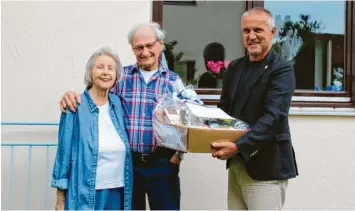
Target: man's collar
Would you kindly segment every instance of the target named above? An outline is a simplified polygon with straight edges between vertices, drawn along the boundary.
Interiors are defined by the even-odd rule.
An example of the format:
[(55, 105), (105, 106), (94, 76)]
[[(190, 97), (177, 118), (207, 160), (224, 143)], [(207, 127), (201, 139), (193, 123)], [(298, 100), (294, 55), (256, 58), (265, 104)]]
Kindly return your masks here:
[[(131, 69), (130, 67), (128, 71), (131, 75), (132, 74), (136, 73), (139, 69), (138, 63), (134, 63), (136, 64), (131, 65)], [(169, 70), (168, 67), (167, 67), (160, 62), (159, 61), (159, 65), (158, 72), (160, 73), (164, 73), (168, 71)]]
[(272, 48), (271, 48), (267, 54), (263, 59), (259, 61), (251, 62), (249, 56), (247, 56), (247, 63), (249, 64), (253, 64), (258, 66), (261, 65), (270, 63), (270, 61), (274, 60), (277, 55), (276, 51)]
[(139, 63), (136, 63), (128, 67), (128, 73), (131, 74), (135, 73), (138, 69), (139, 71), (138, 64)]

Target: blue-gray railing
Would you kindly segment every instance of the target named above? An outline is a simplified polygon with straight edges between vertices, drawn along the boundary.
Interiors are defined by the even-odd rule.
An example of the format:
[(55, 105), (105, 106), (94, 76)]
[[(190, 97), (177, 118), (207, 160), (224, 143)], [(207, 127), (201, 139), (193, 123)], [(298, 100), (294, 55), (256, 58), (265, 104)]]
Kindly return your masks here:
[[(26, 206), (28, 210), (30, 203), (31, 178), (32, 172), (32, 147), (46, 147), (46, 184), (50, 184), (49, 183), (48, 173), (49, 167), (49, 148), (58, 146), (56, 143), (19, 143), (9, 142), (2, 140), (1, 147), (10, 147), (10, 179), (9, 202), (9, 209), (13, 208), (12, 207), (13, 188), (14, 168), (14, 147), (28, 147), (28, 182), (26, 200)], [(2, 127), (6, 125), (9, 126), (58, 126), (58, 123), (35, 122), (1, 122)], [(45, 187), (45, 196), (44, 207), (47, 208), (48, 196), (49, 186), (47, 185)]]

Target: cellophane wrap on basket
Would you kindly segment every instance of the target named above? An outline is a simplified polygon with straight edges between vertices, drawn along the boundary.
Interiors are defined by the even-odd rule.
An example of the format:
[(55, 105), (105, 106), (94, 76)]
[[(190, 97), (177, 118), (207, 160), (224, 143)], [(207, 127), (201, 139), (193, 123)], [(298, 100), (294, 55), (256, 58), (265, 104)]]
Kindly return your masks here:
[[(187, 152), (187, 137), (188, 127), (200, 127), (213, 129), (216, 128), (225, 128), (247, 130), (251, 130), (248, 124), (240, 120), (233, 118), (220, 119), (211, 117), (208, 115), (209, 108), (205, 107), (202, 102), (198, 97), (192, 86), (188, 86), (184, 90), (176, 91), (170, 96), (163, 96), (157, 99), (157, 104), (154, 110), (152, 121), (153, 121), (154, 135), (156, 140), (157, 146), (173, 149), (178, 151)], [(207, 114), (203, 117), (195, 115), (194, 110), (203, 110), (206, 109)]]
[(203, 105), (202, 101), (198, 99), (197, 95), (192, 86), (187, 86), (186, 88), (178, 92), (176, 89), (172, 96), (163, 96), (157, 99), (158, 102), (154, 110), (153, 115), (152, 121), (153, 121), (154, 134), (157, 145), (163, 147), (173, 149), (178, 151), (187, 152), (187, 142), (186, 138), (188, 129), (186, 126), (186, 122), (184, 122), (186, 109), (186, 102), (189, 102)]

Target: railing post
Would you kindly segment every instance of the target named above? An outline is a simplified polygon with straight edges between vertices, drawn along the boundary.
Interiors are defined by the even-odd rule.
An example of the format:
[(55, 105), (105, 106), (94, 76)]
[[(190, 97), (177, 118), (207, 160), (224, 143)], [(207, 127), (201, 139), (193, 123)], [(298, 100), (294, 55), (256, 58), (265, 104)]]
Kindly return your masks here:
[(10, 183), (9, 200), (9, 209), (13, 208), (12, 207), (12, 201), (13, 187), (14, 167), (14, 146), (11, 146), (10, 157)]
[(48, 190), (49, 180), (48, 176), (49, 162), (49, 146), (47, 146), (46, 149), (46, 171), (45, 169), (46, 177), (45, 193), (45, 202), (44, 209), (48, 208), (47, 207), (48, 197)]
[(28, 163), (28, 183), (27, 194), (26, 207), (28, 211), (30, 203), (31, 183), (31, 175), (32, 167), (31, 163), (32, 165), (31, 159), (32, 161), (32, 146), (29, 146)]
[[(46, 175), (45, 176), (46, 180), (45, 191), (45, 200), (44, 209), (47, 209), (49, 186), (48, 188), (49, 182), (49, 177), (48, 173), (49, 169), (49, 154), (50, 156), (49, 148), (52, 146), (58, 146), (55, 142), (57, 141), (51, 141), (52, 143), (49, 142), (45, 143), (26, 143), (26, 141), (21, 142), (17, 143), (9, 142), (2, 140), (1, 147), (10, 147), (10, 179), (9, 202), (9, 209), (12, 209), (13, 196), (14, 180), (14, 159), (15, 147), (28, 147), (28, 180), (26, 200), (26, 208), (29, 209), (31, 202), (31, 190), (32, 168), (32, 147), (46, 147), (46, 167), (45, 171)], [(1, 126), (58, 126), (58, 123), (44, 122), (1, 122)]]

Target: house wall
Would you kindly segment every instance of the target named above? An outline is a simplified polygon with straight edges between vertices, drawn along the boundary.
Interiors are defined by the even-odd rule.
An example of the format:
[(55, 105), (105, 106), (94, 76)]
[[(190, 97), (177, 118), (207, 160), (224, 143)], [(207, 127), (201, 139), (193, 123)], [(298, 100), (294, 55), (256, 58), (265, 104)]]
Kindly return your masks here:
[[(133, 23), (151, 20), (151, 3), (147, 1), (131, 2), (47, 2), (2, 2), (2, 77), (1, 81), (2, 121), (24, 121), (59, 122), (59, 100), (65, 91), (70, 90), (82, 91), (84, 87), (83, 80), (85, 64), (92, 52), (102, 45), (112, 45), (116, 47), (124, 64), (133, 63), (134, 59), (125, 36)], [(296, 153), (300, 175), (289, 183), (285, 207), (287, 209), (355, 209), (354, 197), (355, 193), (355, 164), (354, 160), (355, 138), (353, 130), (355, 126), (355, 116), (305, 116), (291, 115), (290, 120), (291, 132)], [(48, 189), (56, 148), (51, 146), (47, 152), (45, 147), (33, 147), (32, 156), (30, 161), (28, 148), (22, 147), (14, 149), (14, 176), (10, 178), (11, 151), (10, 147), (1, 147), (1, 197), (2, 209), (9, 209), (10, 180), (13, 179), (13, 209), (26, 209), (27, 188), (30, 190), (29, 209), (53, 209), (55, 201), (55, 189)], [(227, 172), (223, 161), (214, 159), (208, 154), (187, 154), (181, 166), (180, 172), (182, 189), (181, 209), (226, 209)], [(21, 142), (56, 143), (57, 137), (57, 126), (2, 126), (2, 144), (11, 141)], [(226, 51), (228, 56), (242, 55), (242, 50), (236, 45)], [(236, 29), (235, 32), (229, 32), (238, 40), (238, 34)], [(239, 21), (231, 21), (227, 25), (238, 25)], [(207, 26), (212, 30), (218, 23)], [(47, 197), (47, 206), (44, 208), (44, 201)], [(29, 166), (32, 173), (29, 178)], [(211, 41), (204, 38), (204, 43)], [(28, 178), (31, 182), (29, 187)]]
[(66, 90), (83, 91), (85, 87), (83, 82), (86, 63), (93, 52), (105, 45), (112, 46), (118, 53), (124, 65), (134, 63), (135, 59), (127, 40), (127, 33), (134, 24), (151, 20), (152, 3), (148, 1), (111, 1), (107, 2), (81, 1), (41, 1), (37, 2), (31, 1), (2, 1), (2, 36), (1, 40), (2, 48), (2, 94), (2, 116), (5, 121), (57, 121), (59, 116), (59, 100)]

